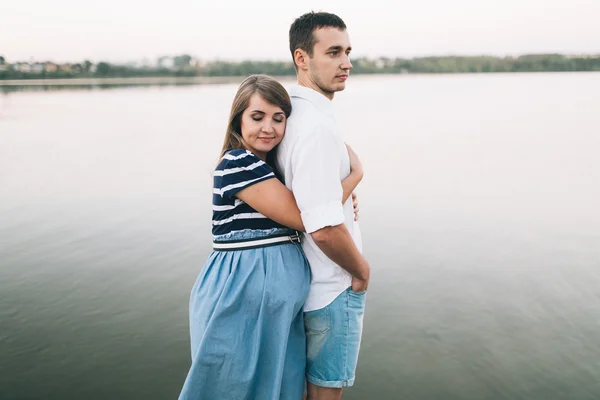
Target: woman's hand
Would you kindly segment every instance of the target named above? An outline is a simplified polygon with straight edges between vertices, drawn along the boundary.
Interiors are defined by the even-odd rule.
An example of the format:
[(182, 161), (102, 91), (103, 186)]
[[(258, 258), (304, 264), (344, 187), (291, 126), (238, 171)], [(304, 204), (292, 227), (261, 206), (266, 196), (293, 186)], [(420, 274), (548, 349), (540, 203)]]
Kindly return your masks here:
[(358, 215), (359, 210), (357, 196), (354, 190), (359, 183), (362, 179), (364, 174), (362, 164), (358, 156), (349, 145), (345, 144), (348, 152), (350, 164), (350, 174), (342, 183), (344, 191), (344, 201), (349, 197), (351, 192), (354, 215), (354, 221), (358, 221), (359, 216)]
[(349, 157), (350, 165), (350, 173), (342, 182), (342, 187), (343, 191), (342, 202), (345, 204), (352, 194), (353, 205), (355, 216), (355, 222), (358, 218), (358, 205), (354, 191), (362, 179), (363, 177), (363, 168), (361, 163), (358, 157), (351, 147), (346, 144), (347, 149)]
[(355, 192), (352, 193), (352, 197), (354, 216), (354, 221), (358, 221), (359, 217), (359, 210), (357, 196)]
[(349, 157), (351, 173), (356, 174), (358, 175), (361, 180), (362, 178), (364, 173), (362, 165), (358, 156), (352, 149), (349, 145), (346, 144), (347, 149)]

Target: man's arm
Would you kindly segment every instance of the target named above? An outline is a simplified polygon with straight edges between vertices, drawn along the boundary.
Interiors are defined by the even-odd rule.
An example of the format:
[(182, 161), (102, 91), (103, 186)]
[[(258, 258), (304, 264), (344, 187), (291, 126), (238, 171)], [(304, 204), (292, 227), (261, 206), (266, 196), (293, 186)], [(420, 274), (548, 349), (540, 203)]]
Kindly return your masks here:
[(367, 289), (368, 284), (370, 277), (370, 266), (366, 259), (360, 252), (356, 246), (345, 224), (335, 225), (337, 226), (326, 227), (311, 233), (311, 236), (319, 248), (333, 261), (344, 269), (354, 277), (352, 287), (354, 291), (361, 292)]
[(342, 204), (343, 191), (340, 176), (341, 157), (346, 148), (330, 129), (325, 128), (306, 137), (304, 141), (297, 143), (292, 154), (292, 166), (294, 179), (292, 183), (292, 189), (301, 213), (306, 232), (310, 233), (317, 246), (333, 261), (353, 276), (353, 290), (364, 291), (369, 278), (369, 264), (356, 246), (349, 232), (344, 223), (345, 219)]

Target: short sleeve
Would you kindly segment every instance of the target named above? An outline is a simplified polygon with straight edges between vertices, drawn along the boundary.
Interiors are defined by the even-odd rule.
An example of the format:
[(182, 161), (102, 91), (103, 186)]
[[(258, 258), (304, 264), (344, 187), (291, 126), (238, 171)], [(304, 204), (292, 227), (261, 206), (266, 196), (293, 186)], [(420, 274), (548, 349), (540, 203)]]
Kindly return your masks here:
[(297, 143), (292, 152), (292, 166), (294, 179), (292, 183), (292, 190), (301, 213), (301, 217), (307, 233), (311, 233), (326, 227), (339, 225), (345, 222), (345, 218), (342, 203), (343, 191), (340, 176), (340, 168), (341, 160), (339, 139), (330, 129), (322, 128), (317, 130), (305, 140)]
[(271, 167), (248, 150), (233, 150), (223, 156), (222, 160), (215, 170), (214, 179), (214, 194), (231, 199), (241, 190), (254, 184), (276, 177)]

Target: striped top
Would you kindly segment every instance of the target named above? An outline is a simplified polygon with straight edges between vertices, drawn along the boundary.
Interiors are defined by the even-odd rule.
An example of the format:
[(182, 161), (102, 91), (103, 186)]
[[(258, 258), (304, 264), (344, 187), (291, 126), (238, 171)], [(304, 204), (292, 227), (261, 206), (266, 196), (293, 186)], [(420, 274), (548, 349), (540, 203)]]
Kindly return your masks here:
[(235, 231), (248, 230), (265, 230), (284, 227), (276, 222), (269, 219), (236, 197), (236, 193), (249, 186), (271, 178), (277, 178), (271, 167), (248, 150), (242, 149), (234, 149), (225, 154), (216, 169), (214, 175), (213, 202), (212, 232), (214, 236), (223, 235)]

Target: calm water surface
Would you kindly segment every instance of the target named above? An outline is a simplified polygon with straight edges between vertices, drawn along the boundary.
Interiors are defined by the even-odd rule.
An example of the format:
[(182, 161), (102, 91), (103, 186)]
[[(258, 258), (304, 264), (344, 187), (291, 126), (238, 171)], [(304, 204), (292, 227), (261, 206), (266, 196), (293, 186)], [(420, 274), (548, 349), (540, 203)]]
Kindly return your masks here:
[[(356, 384), (343, 399), (546, 400), (597, 400), (600, 396), (600, 210), (600, 73), (580, 74), (542, 74), (354, 77), (349, 81), (347, 90), (336, 97), (337, 116), (349, 142), (361, 156), (367, 175), (358, 190), (365, 252), (374, 268)], [(189, 365), (187, 302), (191, 287), (210, 250), (211, 171), (215, 164), (236, 84), (199, 86), (0, 93), (0, 399), (176, 399)]]

